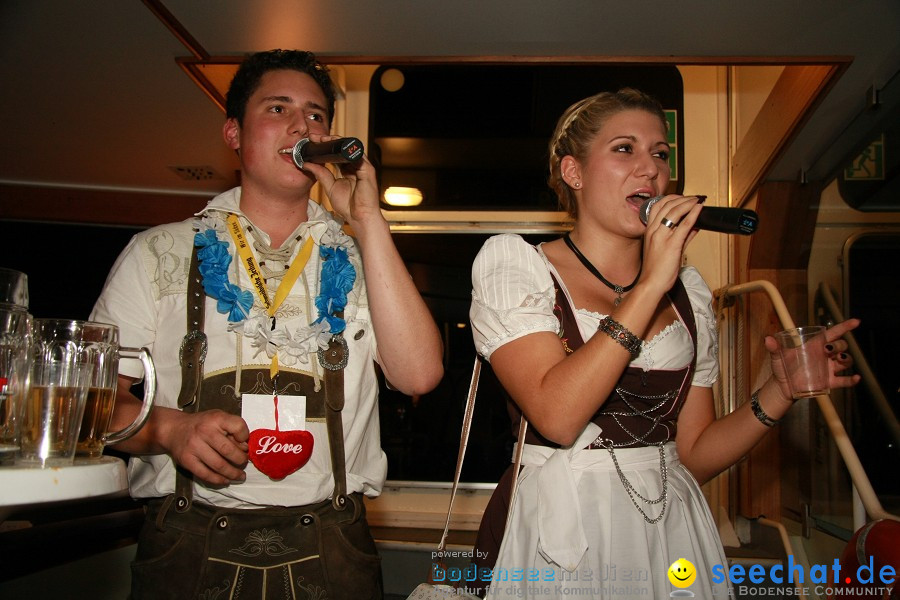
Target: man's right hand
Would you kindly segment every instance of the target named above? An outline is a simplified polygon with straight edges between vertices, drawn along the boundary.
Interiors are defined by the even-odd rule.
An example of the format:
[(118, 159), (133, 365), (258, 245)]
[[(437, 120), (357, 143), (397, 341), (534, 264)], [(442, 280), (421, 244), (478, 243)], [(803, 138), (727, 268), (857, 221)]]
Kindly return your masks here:
[(200, 480), (215, 486), (223, 486), (231, 483), (244, 481), (246, 477), (244, 470), (248, 460), (248, 446), (249, 430), (244, 420), (240, 416), (231, 415), (220, 410), (210, 410), (197, 413), (182, 413), (177, 417), (171, 414), (172, 422), (163, 444), (176, 463), (184, 467)]
[[(215, 409), (198, 413), (186, 413), (178, 409), (155, 405), (144, 426), (133, 436), (113, 446), (118, 450), (135, 455), (169, 454), (177, 464), (187, 469), (197, 478), (215, 486), (222, 486), (246, 480), (244, 469), (248, 461), (248, 447), (249, 431), (244, 419)], [(141, 409), (142, 403), (130, 392), (135, 379), (119, 375), (116, 400), (111, 426), (112, 430), (120, 429), (132, 422)]]

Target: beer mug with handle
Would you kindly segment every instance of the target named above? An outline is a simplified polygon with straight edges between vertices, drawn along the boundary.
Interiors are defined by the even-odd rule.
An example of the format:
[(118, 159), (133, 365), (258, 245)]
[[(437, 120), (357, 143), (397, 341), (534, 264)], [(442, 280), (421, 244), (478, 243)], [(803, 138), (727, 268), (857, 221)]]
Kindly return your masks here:
[[(81, 323), (81, 340), (88, 359), (92, 366), (92, 379), (87, 395), (76, 451), (77, 456), (94, 458), (101, 457), (104, 446), (124, 441), (139, 431), (149, 417), (154, 402), (156, 383), (155, 368), (149, 351), (145, 348), (128, 348), (119, 346), (118, 329), (115, 325), (87, 321)], [(118, 362), (123, 358), (141, 360), (144, 371), (143, 389), (144, 393), (142, 409), (133, 422), (123, 429), (113, 432), (108, 431), (114, 407), (118, 377)]]
[(91, 367), (81, 344), (78, 322), (34, 319), (31, 328), (31, 337), (28, 349), (26, 375), (28, 379), (21, 411), (20, 448), (15, 462), (25, 466), (58, 467), (72, 464), (87, 391), (90, 384)]

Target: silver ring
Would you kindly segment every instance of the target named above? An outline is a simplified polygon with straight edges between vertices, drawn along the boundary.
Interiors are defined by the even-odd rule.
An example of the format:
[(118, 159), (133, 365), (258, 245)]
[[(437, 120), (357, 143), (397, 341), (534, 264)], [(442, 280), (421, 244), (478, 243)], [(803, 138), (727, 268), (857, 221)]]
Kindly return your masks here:
[(675, 229), (678, 225), (674, 222), (665, 217), (663, 217), (661, 221), (662, 225), (670, 229)]

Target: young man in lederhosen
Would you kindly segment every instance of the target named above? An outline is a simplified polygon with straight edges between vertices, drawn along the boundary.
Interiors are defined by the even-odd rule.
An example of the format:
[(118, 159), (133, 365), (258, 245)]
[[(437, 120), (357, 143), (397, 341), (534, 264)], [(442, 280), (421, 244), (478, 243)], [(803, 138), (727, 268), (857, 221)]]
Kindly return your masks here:
[[(254, 54), (243, 63), (229, 88), (223, 133), (226, 144), (240, 155), (241, 186), (220, 194), (192, 219), (153, 228), (134, 237), (113, 268), (91, 319), (119, 325), (122, 345), (150, 348), (158, 374), (157, 404), (142, 432), (117, 447), (131, 454), (128, 483), (133, 497), (150, 499), (133, 566), (132, 598), (294, 598), (381, 598), (380, 562), (365, 520), (362, 495), (377, 496), (386, 476), (386, 458), (380, 447), (375, 361), (393, 387), (410, 395), (430, 391), (442, 377), (441, 338), (394, 245), (379, 206), (375, 169), (365, 157), (336, 174), (323, 165), (307, 163), (298, 169), (290, 151), (299, 140), (328, 141), (336, 94), (326, 70), (309, 52), (279, 50)], [(138, 374), (123, 360), (113, 425), (130, 421), (141, 405), (129, 391)], [(310, 199), (310, 190), (317, 181), (331, 201), (335, 216)]]

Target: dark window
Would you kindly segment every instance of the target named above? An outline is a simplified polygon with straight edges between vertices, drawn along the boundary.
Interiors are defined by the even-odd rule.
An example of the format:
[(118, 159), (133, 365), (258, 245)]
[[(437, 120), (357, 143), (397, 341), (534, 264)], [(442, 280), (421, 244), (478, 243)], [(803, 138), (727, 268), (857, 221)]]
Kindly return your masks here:
[[(669, 114), (673, 175), (670, 191), (683, 190), (683, 82), (676, 66), (520, 65), (385, 65), (376, 70), (370, 83), (370, 156), (379, 168), (382, 192), (389, 186), (418, 187), (425, 198), (418, 210), (557, 210), (557, 202), (546, 184), (548, 173), (548, 143), (558, 117), (574, 102), (602, 91), (614, 91), (630, 85), (657, 97)], [(383, 75), (392, 91), (401, 82), (400, 88), (390, 92), (382, 83)]]
[(37, 318), (87, 319), (102, 289), (110, 269), (133, 235), (143, 228), (59, 223), (17, 222), (0, 220), (0, 234), (8, 243), (7, 248), (14, 249), (3, 256), (1, 266), (24, 272), (28, 276), (29, 296), (29, 312)]
[[(445, 347), (445, 375), (438, 387), (430, 393), (414, 398), (389, 390), (382, 384), (380, 400), (382, 444), (388, 458), (388, 480), (452, 481), (455, 469), (464, 409), (475, 357), (475, 349), (468, 317), (471, 300), (471, 265), (489, 234), (434, 234), (410, 233), (394, 235), (395, 241), (419, 289), (442, 331)], [(484, 369), (476, 400), (476, 405), (462, 477), (462, 481), (495, 483), (509, 464), (514, 440), (503, 391), (489, 369)], [(552, 239), (557, 235), (523, 236), (532, 243)]]
[[(900, 331), (900, 235), (874, 233), (859, 237), (848, 249), (847, 280), (849, 301), (846, 313), (862, 320), (854, 335), (895, 417), (900, 415), (900, 374), (895, 353), (897, 336)], [(885, 415), (880, 413), (867, 386), (862, 383), (854, 388), (855, 401), (851, 404), (852, 418), (848, 428), (855, 447), (875, 489), (887, 510), (896, 513), (900, 505), (900, 481), (897, 477), (897, 466), (900, 462), (900, 440), (895, 439), (886, 425)]]

